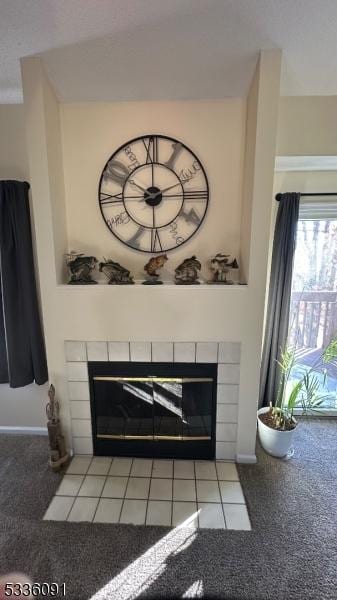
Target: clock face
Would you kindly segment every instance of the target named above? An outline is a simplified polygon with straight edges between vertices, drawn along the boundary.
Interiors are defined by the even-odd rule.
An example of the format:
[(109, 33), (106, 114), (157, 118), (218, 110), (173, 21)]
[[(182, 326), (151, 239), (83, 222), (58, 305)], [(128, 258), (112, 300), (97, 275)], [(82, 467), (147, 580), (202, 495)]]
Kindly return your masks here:
[(99, 184), (99, 202), (103, 218), (110, 231), (122, 242), (131, 248), (144, 252), (159, 253), (174, 249), (186, 242), (197, 232), (205, 216), (209, 198), (208, 182), (203, 166), (195, 154), (182, 143), (172, 138), (159, 135), (149, 135), (133, 139), (121, 147), (110, 157), (103, 170)]

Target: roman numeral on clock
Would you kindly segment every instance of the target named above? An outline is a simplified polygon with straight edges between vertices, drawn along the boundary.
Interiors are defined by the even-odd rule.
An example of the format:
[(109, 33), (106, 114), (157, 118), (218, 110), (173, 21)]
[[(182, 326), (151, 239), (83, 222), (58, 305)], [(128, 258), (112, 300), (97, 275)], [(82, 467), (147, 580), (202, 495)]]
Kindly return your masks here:
[(108, 194), (101, 192), (100, 195), (100, 204), (102, 205), (119, 204), (123, 202), (123, 197), (121, 192), (113, 195)]
[(171, 145), (172, 149), (172, 153), (169, 159), (169, 160), (164, 163), (167, 168), (173, 169), (176, 161), (183, 148), (182, 144), (180, 142), (176, 142), (172, 144)]
[(139, 240), (145, 232), (145, 229), (141, 226), (139, 226), (135, 234), (125, 242), (130, 246), (134, 248), (139, 248), (140, 246)]
[(179, 214), (186, 222), (191, 223), (195, 225), (199, 225), (200, 223), (200, 218), (198, 214), (195, 210), (194, 208), (193, 208), (188, 211), (186, 210), (181, 210)]
[(158, 141), (157, 137), (153, 136), (148, 138), (148, 142), (143, 139), (143, 143), (145, 147), (146, 151), (146, 162), (147, 164), (156, 163), (158, 162)]
[(111, 159), (108, 163), (104, 171), (103, 176), (106, 179), (111, 180), (123, 187), (126, 181), (130, 174), (128, 168), (120, 161), (113, 159)]
[(162, 250), (162, 246), (159, 234), (157, 229), (153, 229), (155, 230), (151, 230), (151, 252), (163, 251)]
[(208, 194), (207, 190), (199, 190), (201, 191), (195, 190), (184, 190), (184, 200), (190, 202), (206, 201), (208, 196)]

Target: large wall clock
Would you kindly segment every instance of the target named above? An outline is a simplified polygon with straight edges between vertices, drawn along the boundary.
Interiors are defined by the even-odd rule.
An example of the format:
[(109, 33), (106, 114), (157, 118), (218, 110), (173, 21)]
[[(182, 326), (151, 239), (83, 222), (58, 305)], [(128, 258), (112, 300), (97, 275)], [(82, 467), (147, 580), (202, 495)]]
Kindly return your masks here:
[(115, 151), (105, 165), (99, 183), (99, 202), (103, 218), (111, 233), (129, 247), (143, 252), (158, 253), (174, 249), (188, 241), (198, 230), (206, 214), (209, 198), (209, 189), (206, 173), (198, 157), (183, 143), (175, 139), (161, 135), (146, 135), (131, 140)]

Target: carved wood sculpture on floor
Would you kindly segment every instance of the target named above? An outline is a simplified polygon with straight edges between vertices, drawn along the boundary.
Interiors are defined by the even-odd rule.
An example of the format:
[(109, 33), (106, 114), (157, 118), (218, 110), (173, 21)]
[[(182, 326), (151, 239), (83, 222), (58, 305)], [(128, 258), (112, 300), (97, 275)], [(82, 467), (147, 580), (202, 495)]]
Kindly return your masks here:
[(48, 420), (47, 424), (48, 430), (50, 453), (49, 464), (54, 471), (60, 470), (61, 466), (67, 462), (69, 457), (66, 448), (65, 439), (61, 429), (61, 425), (59, 417), (59, 403), (55, 398), (55, 387), (51, 384), (48, 391), (49, 401), (46, 407), (46, 412)]

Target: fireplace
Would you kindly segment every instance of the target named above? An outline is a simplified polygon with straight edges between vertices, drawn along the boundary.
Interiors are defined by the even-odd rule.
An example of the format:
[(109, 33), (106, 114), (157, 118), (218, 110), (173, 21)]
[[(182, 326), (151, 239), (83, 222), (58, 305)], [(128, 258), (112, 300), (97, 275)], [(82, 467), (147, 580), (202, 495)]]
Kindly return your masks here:
[(154, 457), (208, 459), (214, 458), (215, 450), (216, 394), (217, 386), (217, 364), (205, 363), (193, 363), (99, 362), (89, 362), (88, 366), (93, 446), (95, 455)]

